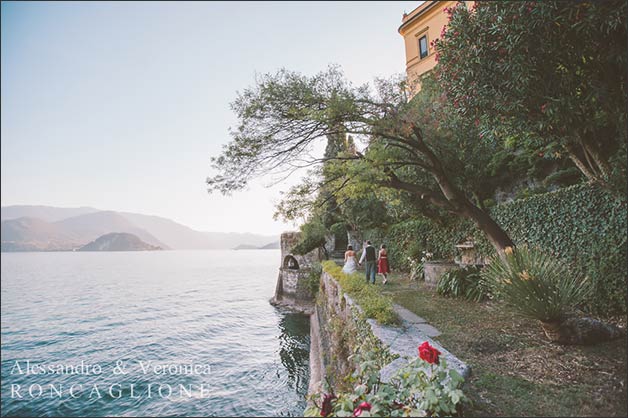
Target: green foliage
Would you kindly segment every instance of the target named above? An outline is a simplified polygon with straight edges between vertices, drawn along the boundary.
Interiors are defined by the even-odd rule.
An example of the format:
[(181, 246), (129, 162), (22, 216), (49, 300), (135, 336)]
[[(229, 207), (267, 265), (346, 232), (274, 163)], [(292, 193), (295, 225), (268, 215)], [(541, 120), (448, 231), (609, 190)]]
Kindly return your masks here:
[[(628, 223), (625, 198), (620, 199), (597, 188), (584, 185), (578, 185), (547, 194), (533, 196), (528, 199), (497, 206), (491, 212), (494, 218), (506, 229), (517, 245), (527, 244), (539, 247), (566, 261), (573, 270), (575, 275), (589, 277), (595, 285), (595, 290), (587, 302), (589, 310), (603, 314), (626, 313), (626, 275), (628, 259), (628, 242), (626, 234)], [(490, 256), (492, 248), (486, 242), (483, 247), (483, 253)]]
[(353, 376), (354, 388), (351, 392), (335, 394), (327, 411), (321, 412), (322, 405), (316, 404), (305, 411), (305, 416), (355, 416), (355, 409), (367, 402), (369, 410), (363, 410), (360, 416), (384, 416), (397, 417), (420, 416), (459, 416), (462, 404), (468, 400), (462, 390), (464, 380), (455, 369), (448, 369), (446, 361), (442, 358), (439, 365), (430, 364), (417, 357), (398, 370), (389, 382), (381, 382), (379, 370), (373, 358), (368, 352), (355, 354), (354, 360), (359, 364)]
[(592, 289), (592, 284), (590, 280), (576, 276), (569, 269), (566, 264), (538, 248), (532, 248), (522, 245), (514, 249), (508, 247), (503, 255), (494, 256), (482, 274), (498, 296), (522, 315), (527, 317), (545, 322), (561, 322), (572, 311), (588, 297)]
[(480, 274), (480, 268), (476, 266), (468, 266), (462, 269), (451, 270), (443, 274), (439, 280), (436, 290), (440, 295), (451, 297), (461, 297), (472, 301), (479, 302), (488, 297), (490, 289)]
[(312, 219), (311, 221), (306, 223), (301, 226), (301, 235), (299, 243), (293, 248), (293, 253), (303, 255), (317, 248), (323, 247), (325, 243), (325, 236), (327, 231), (323, 224), (316, 219)]
[(347, 233), (347, 227), (346, 223), (342, 222), (338, 222), (334, 224), (329, 228), (329, 229), (331, 233), (337, 236), (340, 235), (346, 235)]
[(379, 323), (386, 324), (398, 324), (400, 321), (398, 315), (394, 312), (392, 301), (389, 297), (382, 295), (374, 285), (367, 283), (364, 276), (359, 273), (347, 274), (343, 272), (341, 267), (331, 260), (322, 262), (323, 270), (331, 275), (339, 284), (343, 291), (350, 295), (362, 309), (367, 317), (376, 319)]
[[(306, 165), (321, 167), (314, 176), (292, 190), (278, 209), (278, 214), (289, 219), (305, 214), (310, 222), (315, 218), (326, 228), (336, 223), (345, 221), (353, 227), (368, 228), (374, 216), (385, 222), (388, 209), (401, 213), (405, 208), (398, 203), (405, 199), (413, 209), (433, 218), (444, 219), (446, 214), (461, 217), (470, 215), (481, 225), (488, 225), (484, 231), (498, 236), (493, 240), (498, 247), (510, 241), (480, 210), (467, 210), (485, 198), (487, 178), (483, 175), (496, 147), (490, 143), (478, 141), (475, 126), (460, 125), (460, 129), (444, 129), (440, 125), (438, 102), (431, 99), (441, 93), (437, 85), (430, 89), (426, 83), (421, 94), (410, 101), (404, 78), (378, 79), (373, 86), (353, 86), (337, 66), (309, 77), (283, 68), (274, 74), (260, 75), (252, 87), (239, 94), (232, 106), (239, 123), (232, 131), (232, 141), (224, 147), (222, 153), (210, 161), (217, 174), (207, 179), (208, 190), (227, 194), (245, 187), (251, 179), (270, 173), (284, 174), (294, 168), (294, 160)], [(323, 138), (328, 140), (327, 154), (322, 158), (309, 158), (304, 154)], [(365, 145), (360, 151), (347, 140), (342, 145), (341, 134), (356, 135)], [(376, 206), (359, 207), (364, 195), (381, 203), (378, 211)], [(300, 210), (302, 200), (320, 212)], [(358, 209), (358, 216), (353, 217), (351, 208), (337, 211), (344, 204)]]
[(452, 258), (457, 254), (454, 245), (464, 240), (470, 231), (476, 231), (484, 240), (483, 234), (476, 230), (471, 222), (453, 218), (446, 224), (436, 222), (426, 218), (416, 218), (393, 225), (388, 232), (389, 258), (394, 265), (401, 269), (410, 270), (412, 260), (419, 262), (424, 253), (432, 253), (434, 259)]
[(563, 187), (564, 186), (575, 184), (580, 182), (582, 178), (582, 174), (577, 168), (573, 167), (568, 168), (556, 171), (551, 174), (544, 179), (544, 184), (550, 186), (550, 185), (559, 186)]
[[(490, 214), (508, 233), (517, 245), (526, 244), (540, 247), (568, 263), (576, 276), (588, 276), (596, 288), (586, 302), (588, 311), (606, 315), (626, 312), (626, 273), (628, 261), (628, 242), (626, 234), (628, 223), (625, 199), (620, 199), (598, 188), (581, 184), (545, 194), (535, 195), (529, 198), (495, 206), (489, 209)], [(482, 256), (488, 257), (494, 255), (494, 249), (481, 232), (470, 222), (453, 219), (448, 224), (442, 225), (424, 218), (397, 223), (388, 230), (388, 240), (391, 260), (399, 268), (409, 268), (408, 251), (413, 241), (421, 243), (422, 248), (436, 253), (436, 258), (452, 258), (457, 254), (454, 246), (468, 236), (474, 237), (477, 252)]]
[(309, 291), (313, 298), (315, 298), (320, 288), (320, 279), (322, 272), (322, 267), (320, 263), (314, 263), (311, 267), (311, 269), (307, 276), (305, 285), (306, 285)]
[(451, 11), (447, 29), (435, 43), (438, 63), (436, 70), (438, 79), (446, 94), (451, 110), (477, 126), (483, 140), (502, 145), (506, 149), (515, 150), (537, 160), (579, 160), (582, 173), (593, 181), (623, 194), (626, 187), (626, 107), (628, 63), (627, 6), (626, 1), (611, 0), (598, 2), (526, 1), (476, 2), (471, 12), (462, 3)]

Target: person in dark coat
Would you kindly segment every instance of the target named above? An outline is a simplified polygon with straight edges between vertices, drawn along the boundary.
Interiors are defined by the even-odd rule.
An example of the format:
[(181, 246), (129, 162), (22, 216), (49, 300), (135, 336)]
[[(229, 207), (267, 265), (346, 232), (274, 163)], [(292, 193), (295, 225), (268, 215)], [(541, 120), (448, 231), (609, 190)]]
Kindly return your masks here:
[(360, 267), (364, 261), (365, 263), (365, 273), (367, 282), (375, 283), (376, 275), (376, 250), (372, 245), (370, 240), (367, 240), (360, 259), (359, 263)]

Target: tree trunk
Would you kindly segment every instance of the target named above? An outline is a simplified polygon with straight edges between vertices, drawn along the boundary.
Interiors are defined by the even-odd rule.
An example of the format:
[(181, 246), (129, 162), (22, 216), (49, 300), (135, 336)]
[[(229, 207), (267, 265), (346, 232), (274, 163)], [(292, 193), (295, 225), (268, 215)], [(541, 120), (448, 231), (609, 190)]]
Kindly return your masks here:
[(571, 317), (562, 321), (558, 321), (551, 323), (540, 322), (545, 333), (552, 342), (556, 342), (562, 344), (585, 345), (595, 344), (626, 336), (626, 329), (612, 324), (607, 324), (595, 319), (585, 317), (583, 318)]
[(503, 254), (504, 248), (516, 246), (506, 232), (484, 211), (477, 206), (470, 200), (453, 184), (443, 172), (432, 173), (443, 194), (451, 204), (454, 212), (458, 215), (464, 217), (473, 221), (482, 232), (484, 232), (488, 239), (500, 255)]
[(422, 155), (426, 157), (430, 164), (423, 168), (430, 173), (436, 181), (443, 195), (450, 206), (449, 210), (460, 216), (470, 219), (477, 225), (480, 230), (484, 232), (491, 243), (501, 256), (505, 248), (514, 246), (513, 242), (505, 231), (484, 211), (477, 206), (469, 199), (459, 189), (449, 178), (446, 171), (438, 157), (424, 141), (422, 131), (415, 125), (411, 125), (416, 141), (415, 147)]
[(571, 146), (566, 146), (565, 148), (569, 157), (575, 165), (581, 172), (590, 182), (598, 184), (601, 187), (605, 189), (609, 189), (610, 187), (607, 181), (594, 171), (594, 168), (580, 157)]
[(585, 153), (588, 153), (597, 167), (600, 174), (603, 179), (608, 180), (610, 174), (611, 168), (606, 160), (601, 154), (597, 145), (589, 141), (583, 140), (582, 145)]
[(505, 231), (485, 212), (468, 201), (463, 210), (462, 215), (471, 220), (476, 224), (479, 229), (483, 232), (494, 247), (501, 255), (507, 247), (515, 247), (514, 243)]

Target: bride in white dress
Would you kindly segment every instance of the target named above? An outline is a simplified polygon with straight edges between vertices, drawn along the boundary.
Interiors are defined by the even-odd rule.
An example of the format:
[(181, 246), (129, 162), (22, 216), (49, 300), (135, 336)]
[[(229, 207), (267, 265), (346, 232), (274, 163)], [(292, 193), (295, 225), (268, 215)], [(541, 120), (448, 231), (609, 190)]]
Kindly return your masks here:
[(353, 250), (352, 246), (349, 245), (345, 254), (344, 262), (345, 262), (343, 269), (342, 269), (344, 273), (349, 274), (356, 272), (357, 268), (357, 262), (355, 257), (355, 253)]

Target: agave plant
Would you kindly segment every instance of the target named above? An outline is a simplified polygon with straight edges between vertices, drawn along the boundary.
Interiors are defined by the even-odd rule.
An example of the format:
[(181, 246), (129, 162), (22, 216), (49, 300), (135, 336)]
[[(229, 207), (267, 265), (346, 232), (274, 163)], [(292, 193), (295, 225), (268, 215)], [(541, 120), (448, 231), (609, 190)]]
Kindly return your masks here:
[(468, 266), (462, 269), (451, 270), (443, 274), (439, 280), (436, 290), (441, 295), (449, 297), (461, 297), (472, 301), (479, 302), (488, 297), (489, 291), (484, 279), (480, 276), (480, 269), (476, 266)]
[(492, 258), (489, 265), (483, 270), (482, 275), (493, 290), (502, 300), (524, 316), (535, 319), (547, 324), (557, 324), (563, 321), (576, 306), (585, 300), (592, 290), (592, 285), (589, 279), (575, 276), (563, 262), (553, 257), (549, 253), (538, 248), (530, 248), (526, 246), (521, 246), (514, 249), (508, 247), (501, 256), (496, 256)]

